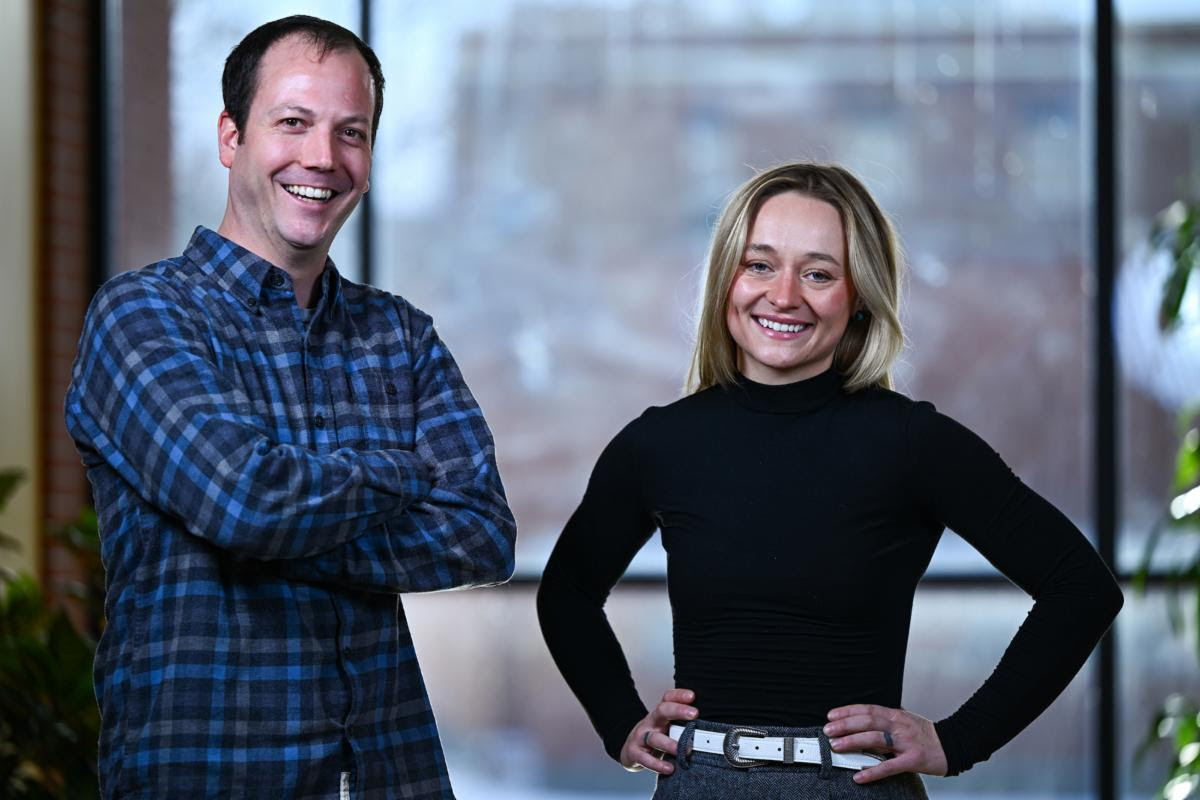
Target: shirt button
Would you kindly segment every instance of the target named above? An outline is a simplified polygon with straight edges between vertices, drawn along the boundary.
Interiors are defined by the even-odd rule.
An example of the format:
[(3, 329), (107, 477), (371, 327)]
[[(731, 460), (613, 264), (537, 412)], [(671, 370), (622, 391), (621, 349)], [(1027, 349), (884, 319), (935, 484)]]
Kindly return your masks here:
[(247, 299), (246, 304), (251, 308), (256, 308), (258, 304), (257, 298), (252, 297)]
[(396, 386), (392, 383), (387, 383), (385, 386), (385, 392), (390, 396), (394, 396), (397, 394), (397, 390)]
[(270, 278), (270, 283), (272, 287), (279, 288), (284, 285), (284, 279), (283, 274), (277, 271), (272, 271)]
[(317, 414), (314, 419), (314, 423), (317, 428), (320, 429), (325, 427), (325, 419), (323, 415)]

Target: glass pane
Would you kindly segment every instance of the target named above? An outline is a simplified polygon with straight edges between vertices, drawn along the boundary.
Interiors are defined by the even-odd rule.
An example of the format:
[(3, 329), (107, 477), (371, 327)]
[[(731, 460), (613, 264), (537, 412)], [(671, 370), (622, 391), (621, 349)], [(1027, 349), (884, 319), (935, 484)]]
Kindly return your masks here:
[[(182, 252), (197, 224), (217, 229), (225, 210), (227, 173), (217, 158), (217, 118), (222, 110), (221, 75), (225, 59), (241, 38), (263, 22), (296, 13), (314, 14), (358, 31), (360, 3), (356, 0), (240, 2), (236, 0), (177, 0), (169, 4), (111, 4), (110, 25), (114, 45), (112, 95), (113, 142), (113, 271), (128, 269)], [(360, 221), (357, 210), (345, 224), (330, 253), (340, 270), (352, 279), (361, 275)]]
[(1121, 21), (1120, 50), (1120, 231), (1125, 258), (1118, 273), (1116, 315), (1123, 381), (1122, 407), (1122, 531), (1117, 561), (1123, 570), (1138, 566), (1148, 530), (1164, 516), (1169, 499), (1175, 451), (1179, 441), (1175, 415), (1183, 406), (1200, 404), (1200, 282), (1193, 277), (1185, 297), (1180, 327), (1165, 335), (1156, 325), (1169, 257), (1146, 244), (1155, 215), (1176, 200), (1200, 197), (1200, 80), (1200, 6), (1194, 3), (1142, 3), (1129, 0), (1117, 4)]
[[(1087, 530), (1088, 306), (1080, 289), (1086, 275), (1084, 157), (1090, 122), (1084, 109), (1086, 4), (903, 2), (561, 2), (541, 4), (499, 0), (485, 4), (377, 4), (373, 28), (390, 89), (375, 169), (377, 282), (430, 312), (455, 353), (496, 434), (501, 467), (520, 526), (519, 571), (535, 575), (579, 498), (599, 450), (631, 417), (677, 398), (689, 351), (691, 319), (708, 232), (723, 198), (756, 167), (805, 157), (843, 162), (861, 174), (896, 220), (913, 265), (905, 314), (912, 345), (897, 371), (901, 390), (929, 399), (991, 441), (1018, 472)], [(947, 536), (934, 571), (989, 569), (968, 546)], [(662, 570), (662, 550), (647, 547), (641, 569)]]
[[(1118, 621), (1118, 657), (1119, 749), (1118, 764), (1122, 766), (1120, 789), (1122, 796), (1130, 798), (1153, 798), (1169, 773), (1171, 754), (1168, 748), (1156, 745), (1140, 758), (1136, 755), (1151, 729), (1154, 720), (1167, 697), (1175, 693), (1181, 693), (1200, 703), (1200, 675), (1197, 658), (1195, 609), (1190, 607), (1182, 611), (1187, 635), (1180, 637), (1171, 632), (1169, 609), (1174, 602), (1169, 591), (1156, 590), (1145, 595), (1128, 593), (1125, 607)], [(1182, 602), (1190, 606), (1194, 603), (1194, 596), (1182, 595)]]
[[(403, 598), (443, 740), (456, 795), (463, 800), (649, 797), (653, 784), (651, 775), (627, 773), (608, 758), (584, 713), (554, 667), (538, 632), (532, 587), (525, 586)], [(919, 591), (915, 605), (905, 684), (905, 707), (935, 720), (953, 712), (988, 676), (1030, 606), (1030, 599), (1016, 590), (954, 590), (938, 588)], [(1087, 667), (1057, 702), (1022, 734), (982, 764), (953, 779), (927, 778), (929, 795), (940, 800), (980, 795), (1079, 798), (1093, 792), (1095, 714), (1088, 697), (1094, 673)], [(665, 587), (618, 586), (606, 610), (629, 659), (644, 702), (651, 703), (672, 683), (671, 622)]]

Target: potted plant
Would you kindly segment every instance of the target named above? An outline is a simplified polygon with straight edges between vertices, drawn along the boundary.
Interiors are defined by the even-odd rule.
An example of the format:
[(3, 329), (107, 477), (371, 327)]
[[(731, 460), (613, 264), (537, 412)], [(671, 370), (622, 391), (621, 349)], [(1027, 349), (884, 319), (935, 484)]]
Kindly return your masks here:
[[(1179, 416), (1180, 442), (1177, 451), (1169, 504), (1150, 534), (1134, 584), (1143, 592), (1152, 571), (1152, 560), (1167, 539), (1172, 539), (1172, 551), (1187, 553), (1164, 569), (1169, 591), (1168, 611), (1172, 630), (1179, 636), (1187, 635), (1189, 615), (1193, 629), (1191, 633), (1200, 660), (1200, 409), (1195, 405), (1185, 405)], [(1163, 337), (1200, 336), (1200, 309), (1192, 308), (1200, 294), (1200, 201), (1178, 201), (1159, 215), (1148, 243), (1150, 250), (1167, 260), (1158, 312), (1158, 327)], [(1159, 795), (1165, 800), (1182, 800), (1200, 794), (1200, 702), (1182, 692), (1169, 696), (1154, 719), (1151, 730), (1139, 751), (1139, 756), (1156, 743), (1166, 742), (1174, 757)], [(1183, 380), (1191, 383), (1193, 392), (1200, 386), (1200, 370), (1184, 369)], [(1191, 598), (1193, 614), (1183, 613), (1183, 597)]]
[[(99, 717), (92, 682), (92, 665), (97, 631), (79, 630), (62, 607), (51, 604), (34, 577), (4, 569), (0, 573), (0, 796), (7, 798), (63, 798), (93, 797), (97, 795), (97, 748)], [(102, 620), (102, 576), (94, 515), (88, 514), (55, 536), (80, 562), (85, 579), (68, 588), (83, 604), (86, 619)], [(0, 471), (0, 510), (22, 481), (19, 471)], [(11, 549), (17, 545), (14, 540), (0, 532), (0, 545)]]

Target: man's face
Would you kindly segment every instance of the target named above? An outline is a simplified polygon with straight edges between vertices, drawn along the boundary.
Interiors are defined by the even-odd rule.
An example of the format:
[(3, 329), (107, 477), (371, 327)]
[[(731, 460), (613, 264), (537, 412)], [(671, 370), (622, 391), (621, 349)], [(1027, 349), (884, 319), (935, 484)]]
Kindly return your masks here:
[(229, 203), (220, 233), (280, 267), (323, 262), (334, 237), (367, 189), (372, 152), (370, 135), (373, 106), (372, 80), (363, 57), (354, 50), (331, 51), (321, 59), (313, 47), (299, 37), (289, 37), (272, 44), (259, 64), (257, 83), (244, 130), (238, 131), (228, 113), (222, 113), (219, 124), (220, 161), (229, 169)]

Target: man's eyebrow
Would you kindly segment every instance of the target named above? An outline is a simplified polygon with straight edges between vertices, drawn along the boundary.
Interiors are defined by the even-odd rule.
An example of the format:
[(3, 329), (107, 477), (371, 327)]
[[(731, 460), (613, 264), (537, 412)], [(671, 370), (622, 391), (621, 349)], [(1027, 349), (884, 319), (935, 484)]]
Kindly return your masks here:
[[(291, 104), (284, 104), (272, 108), (268, 110), (268, 114), (272, 116), (282, 113), (286, 113), (307, 118), (312, 118), (317, 115), (313, 110), (303, 106)], [(362, 114), (354, 114), (340, 119), (338, 125), (353, 124), (366, 125), (370, 123), (370, 117)]]
[[(836, 258), (829, 254), (819, 251), (810, 251), (805, 254), (805, 258), (811, 260), (816, 260), (830, 263), (834, 265), (841, 266), (840, 262)], [(771, 255), (778, 255), (777, 250), (769, 244), (761, 243), (749, 243), (746, 249), (747, 252), (764, 253)]]
[(280, 113), (287, 112), (300, 116), (312, 117), (316, 114), (309, 108), (297, 105), (285, 105), (287, 104), (274, 107), (268, 110), (268, 113), (272, 115)]

